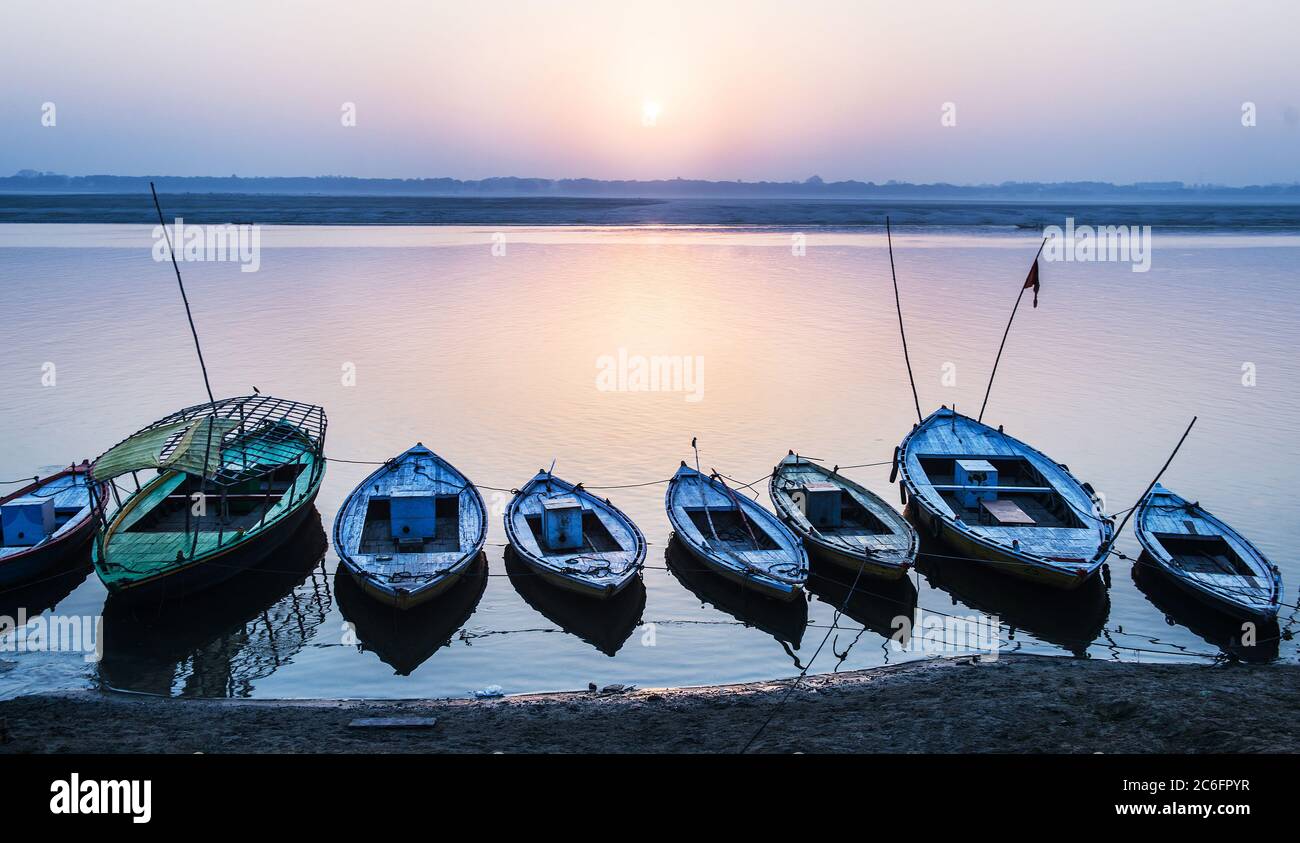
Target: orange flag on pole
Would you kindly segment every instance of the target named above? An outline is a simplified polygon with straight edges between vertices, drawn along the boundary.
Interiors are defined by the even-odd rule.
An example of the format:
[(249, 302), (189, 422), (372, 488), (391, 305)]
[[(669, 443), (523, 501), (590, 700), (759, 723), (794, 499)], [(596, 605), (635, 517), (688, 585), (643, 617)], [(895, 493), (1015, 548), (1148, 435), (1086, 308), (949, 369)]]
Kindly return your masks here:
[(1028, 289), (1032, 288), (1034, 292), (1033, 306), (1036, 308), (1038, 304), (1038, 294), (1040, 289), (1039, 266), (1038, 259), (1036, 258), (1026, 279), (1023, 289)]

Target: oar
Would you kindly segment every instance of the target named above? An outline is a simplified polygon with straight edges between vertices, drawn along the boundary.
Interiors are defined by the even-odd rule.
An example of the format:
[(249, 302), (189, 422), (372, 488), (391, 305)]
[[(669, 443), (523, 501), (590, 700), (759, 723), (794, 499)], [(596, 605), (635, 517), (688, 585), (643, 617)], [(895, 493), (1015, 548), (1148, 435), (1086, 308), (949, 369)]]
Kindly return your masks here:
[(760, 549), (760, 544), (750, 524), (748, 517), (745, 515), (742, 502), (739, 497), (725, 482), (721, 475), (713, 467), (711, 477), (719, 483), (727, 494), (728, 498), (735, 504), (737, 512), (756, 550)]

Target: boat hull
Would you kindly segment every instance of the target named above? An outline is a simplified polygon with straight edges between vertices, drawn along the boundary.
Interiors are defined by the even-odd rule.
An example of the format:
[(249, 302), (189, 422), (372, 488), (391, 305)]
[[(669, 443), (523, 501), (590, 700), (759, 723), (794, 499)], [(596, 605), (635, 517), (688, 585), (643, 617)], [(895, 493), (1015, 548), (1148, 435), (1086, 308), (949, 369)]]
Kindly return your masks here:
[(512, 549), (519, 560), (526, 565), (531, 573), (538, 576), (545, 582), (550, 585), (568, 592), (600, 600), (610, 599), (626, 590), (637, 577), (633, 574), (617, 582), (601, 585), (561, 574), (512, 545)]
[(777, 585), (771, 584), (742, 573), (729, 566), (720, 563), (711, 555), (677, 535), (673, 535), (678, 544), (691, 558), (700, 563), (709, 571), (765, 597), (784, 602), (791, 602), (803, 596), (804, 588), (802, 584)]
[(349, 564), (341, 564), (366, 595), (381, 603), (395, 608), (404, 610), (423, 605), (447, 592), (459, 582), (464, 571), (469, 568), (478, 555), (477, 553), (464, 561), (462, 565), (446, 573), (426, 586), (416, 589), (388, 588), (381, 586), (368, 575)]
[(227, 581), (242, 572), (256, 567), (294, 535), (312, 511), (320, 483), (319, 477), (316, 484), (296, 507), (256, 534), (206, 555), (185, 566), (126, 584), (106, 585), (117, 600), (149, 602), (187, 596)]
[(1277, 616), (1277, 608), (1267, 609), (1259, 609), (1230, 600), (1212, 592), (1197, 587), (1172, 571), (1160, 561), (1145, 552), (1136, 565), (1146, 564), (1161, 577), (1172, 584), (1182, 593), (1206, 608), (1225, 616), (1233, 618), (1263, 622), (1274, 621)]
[(1006, 553), (974, 539), (970, 534), (955, 528), (947, 521), (920, 505), (911, 506), (912, 513), (923, 529), (942, 541), (958, 555), (983, 566), (1027, 581), (1065, 590), (1076, 590), (1090, 579), (1095, 569), (1060, 570), (1049, 568), (1034, 560)]
[(5, 559), (0, 564), (0, 587), (15, 587), (38, 580), (59, 568), (74, 554), (84, 551), (95, 531), (95, 519), (90, 518), (82, 525), (71, 531), (57, 541)]
[(804, 544), (811, 557), (818, 561), (835, 565), (856, 575), (859, 570), (865, 575), (885, 581), (897, 581), (905, 578), (910, 568), (910, 563), (898, 563), (882, 562), (865, 556), (851, 553), (830, 545), (823, 544), (809, 537), (804, 537)]

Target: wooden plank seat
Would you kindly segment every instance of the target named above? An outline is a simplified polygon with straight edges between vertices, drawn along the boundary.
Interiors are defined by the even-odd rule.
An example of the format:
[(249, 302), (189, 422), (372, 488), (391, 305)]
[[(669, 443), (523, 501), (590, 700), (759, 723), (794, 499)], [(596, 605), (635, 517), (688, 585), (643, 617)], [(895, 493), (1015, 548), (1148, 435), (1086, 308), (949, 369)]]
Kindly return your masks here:
[(1014, 501), (1003, 499), (980, 501), (981, 519), (985, 513), (992, 518), (997, 524), (1005, 526), (1034, 526), (1037, 522), (1019, 507)]

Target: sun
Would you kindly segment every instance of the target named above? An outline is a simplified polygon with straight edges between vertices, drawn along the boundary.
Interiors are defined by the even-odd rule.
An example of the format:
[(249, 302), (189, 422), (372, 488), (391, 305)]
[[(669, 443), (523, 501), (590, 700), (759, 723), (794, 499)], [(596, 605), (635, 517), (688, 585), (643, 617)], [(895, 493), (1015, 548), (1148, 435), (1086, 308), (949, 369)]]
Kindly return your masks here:
[(642, 105), (642, 125), (648, 127), (653, 127), (657, 125), (657, 122), (662, 112), (662, 106), (658, 101), (646, 99)]

